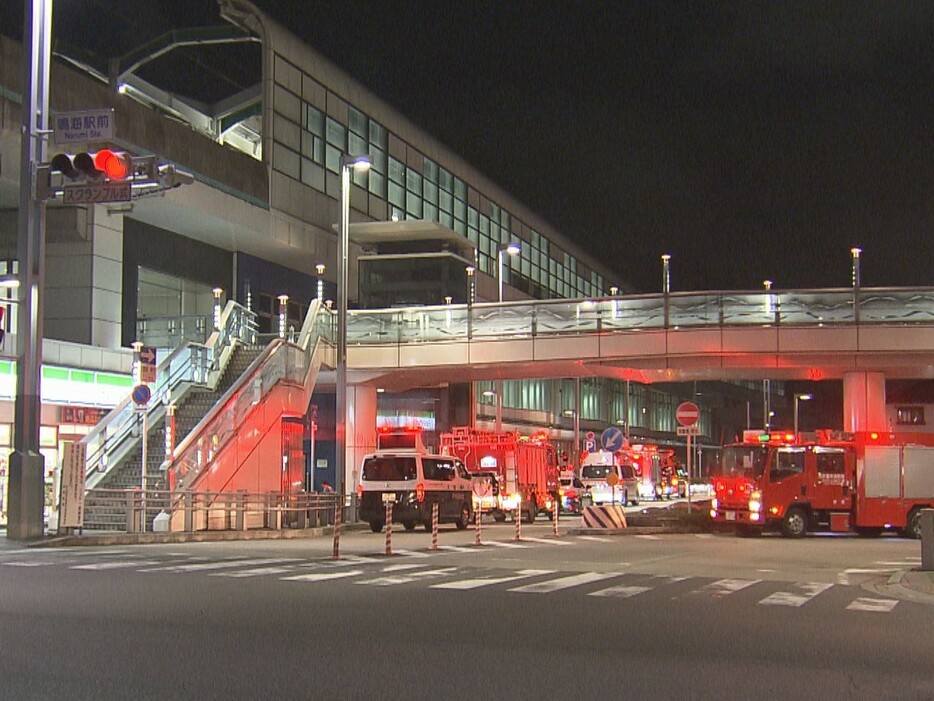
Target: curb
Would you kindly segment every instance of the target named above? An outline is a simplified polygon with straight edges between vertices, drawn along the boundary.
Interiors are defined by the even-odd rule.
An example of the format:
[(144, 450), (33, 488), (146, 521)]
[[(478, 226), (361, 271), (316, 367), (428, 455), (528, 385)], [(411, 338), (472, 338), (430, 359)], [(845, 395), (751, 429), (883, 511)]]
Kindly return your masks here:
[[(333, 526), (313, 528), (288, 530), (214, 531), (167, 533), (82, 535), (59, 536), (22, 544), (29, 548), (42, 548), (127, 545), (168, 544), (194, 542), (229, 542), (259, 540), (279, 540), (310, 539), (333, 535)], [(368, 529), (367, 524), (343, 524), (342, 532)]]

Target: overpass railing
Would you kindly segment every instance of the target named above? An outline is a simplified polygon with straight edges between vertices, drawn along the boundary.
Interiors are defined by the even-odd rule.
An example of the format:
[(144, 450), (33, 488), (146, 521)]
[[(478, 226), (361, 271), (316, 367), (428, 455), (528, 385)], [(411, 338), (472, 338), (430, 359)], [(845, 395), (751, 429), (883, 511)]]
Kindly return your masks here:
[(496, 304), (452, 305), (375, 310), (352, 310), (348, 316), (348, 344), (416, 343), (591, 333), (604, 331), (647, 330), (731, 326), (823, 326), (827, 325), (934, 324), (934, 288), (845, 288), (839, 289), (739, 292), (695, 292)]

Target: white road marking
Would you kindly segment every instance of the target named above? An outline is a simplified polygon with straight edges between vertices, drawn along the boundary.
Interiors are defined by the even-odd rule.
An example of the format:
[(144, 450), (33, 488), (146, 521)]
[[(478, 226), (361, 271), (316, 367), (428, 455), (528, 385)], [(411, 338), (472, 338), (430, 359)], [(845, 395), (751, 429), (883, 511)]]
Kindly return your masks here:
[(479, 549), (472, 547), (467, 547), (447, 545), (440, 545), (439, 549), (448, 551), (453, 552), (470, 553), (474, 553), (479, 552)]
[(612, 541), (612, 539), (607, 537), (594, 536), (586, 535), (580, 535), (582, 536), (577, 536), (579, 540), (584, 540), (594, 542), (601, 542), (603, 543)]
[(47, 566), (56, 564), (57, 563), (46, 561), (12, 561), (10, 562), (1, 563), (7, 566), (20, 567), (36, 567)]
[(478, 588), (512, 581), (533, 576), (548, 574), (552, 574), (554, 570), (536, 570), (523, 570), (519, 571), (515, 574), (501, 577), (480, 578), (461, 580), (432, 585), (431, 588), (462, 590), (469, 590)]
[(649, 540), (659, 540), (659, 536), (655, 535), (648, 534), (644, 534), (642, 535), (636, 535), (635, 537), (640, 539)]
[(267, 575), (272, 575), (285, 574), (294, 571), (294, 567), (285, 566), (264, 567), (241, 570), (230, 572), (215, 572), (208, 575), (215, 577), (243, 578)]
[(136, 560), (132, 561), (114, 561), (84, 564), (71, 566), (70, 569), (87, 570), (105, 570), (118, 569), (139, 566), (156, 565), (163, 561), (155, 560)]
[(425, 558), (432, 557), (428, 554), (423, 552), (414, 551), (403, 549), (394, 549), (393, 552), (398, 555), (402, 556), (420, 558)]
[(511, 548), (513, 549), (518, 548), (523, 549), (528, 547), (528, 546), (513, 542), (489, 541), (484, 541), (483, 544), (497, 547), (506, 548)]
[(286, 563), (300, 562), (301, 560), (294, 558), (285, 559), (277, 558), (263, 558), (259, 559), (230, 560), (219, 562), (210, 562), (180, 565), (172, 565), (138, 570), (142, 572), (153, 572), (160, 571), (176, 573), (206, 571), (229, 568), (254, 566), (259, 565), (280, 565)]
[(796, 586), (801, 589), (801, 593), (785, 592), (775, 592), (757, 603), (767, 605), (799, 607), (806, 603), (821, 593), (835, 585), (824, 583), (803, 583)]
[(385, 572), (389, 572), (409, 570), (423, 567), (426, 565), (422, 565), (411, 563), (407, 564), (401, 564), (391, 565), (383, 568), (381, 571)]
[(888, 599), (878, 599), (866, 597), (859, 597), (846, 607), (849, 610), (854, 610), (874, 612), (887, 613), (892, 611), (899, 601)]
[(708, 584), (700, 590), (719, 596), (722, 596), (734, 593), (748, 587), (763, 581), (761, 580), (722, 579)]
[(458, 567), (450, 567), (431, 570), (426, 570), (418, 572), (412, 572), (406, 575), (380, 577), (368, 580), (358, 581), (354, 583), (360, 585), (389, 586), (408, 583), (420, 580), (448, 575), (457, 571)]
[(510, 592), (531, 593), (543, 594), (611, 578), (619, 576), (624, 573), (613, 572), (609, 573), (587, 572), (568, 576), (515, 588), (509, 589)]
[(622, 585), (612, 587), (588, 594), (591, 596), (610, 597), (617, 598), (629, 598), (651, 590), (653, 587), (637, 586), (627, 586)]
[(336, 572), (322, 572), (290, 576), (280, 578), (281, 581), (291, 581), (314, 582), (326, 581), (355, 576), (363, 573), (363, 570), (343, 570)]
[(574, 545), (571, 541), (562, 540), (554, 538), (549, 539), (532, 537), (524, 536), (521, 541), (528, 541), (540, 543), (550, 545), (559, 545), (563, 546)]

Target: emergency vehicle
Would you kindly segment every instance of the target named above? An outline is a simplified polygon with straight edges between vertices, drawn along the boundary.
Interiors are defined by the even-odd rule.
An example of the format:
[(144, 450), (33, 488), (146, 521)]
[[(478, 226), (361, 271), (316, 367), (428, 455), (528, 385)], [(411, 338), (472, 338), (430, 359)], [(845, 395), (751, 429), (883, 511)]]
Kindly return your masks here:
[(503, 521), (519, 507), (524, 521), (533, 522), (541, 509), (550, 515), (555, 502), (558, 498), (558, 465), (556, 448), (543, 436), (524, 437), (512, 432), (499, 433), (467, 427), (453, 427), (451, 432), (440, 435), (440, 450), (442, 454), (460, 458), (471, 474), (494, 473), (497, 494), (485, 496), (479, 507), (492, 514), (495, 520)]
[(921, 509), (934, 507), (934, 434), (852, 433), (821, 431), (810, 434), (746, 431), (743, 442), (724, 447), (718, 472), (712, 479), (714, 491), (709, 515), (716, 522), (736, 524), (738, 534), (755, 534), (769, 527), (779, 527), (785, 537), (802, 538), (809, 530), (854, 531), (867, 535), (878, 534), (887, 528), (893, 528), (910, 537), (920, 538)]
[(431, 454), (423, 445), (420, 427), (409, 428), (380, 428), (377, 434), (377, 452), (364, 456), (358, 488), (359, 518), (370, 525), (372, 531), (378, 533), (385, 525), (387, 500), (393, 504), (392, 523), (402, 523), (406, 530), (412, 530), (421, 522), (429, 532), (432, 527), (432, 508), (435, 503), (439, 506), (439, 523), (452, 522), (463, 531), (471, 521), (473, 511), (471, 478), (462, 461), (450, 455)]
[[(582, 455), (581, 480), (593, 504), (598, 505), (617, 503), (625, 507), (630, 503), (638, 505), (640, 497), (640, 479), (631, 462), (627, 459), (624, 451), (612, 452), (604, 450), (598, 450), (593, 452), (586, 452)], [(613, 472), (617, 477), (617, 483), (611, 486), (606, 477)]]

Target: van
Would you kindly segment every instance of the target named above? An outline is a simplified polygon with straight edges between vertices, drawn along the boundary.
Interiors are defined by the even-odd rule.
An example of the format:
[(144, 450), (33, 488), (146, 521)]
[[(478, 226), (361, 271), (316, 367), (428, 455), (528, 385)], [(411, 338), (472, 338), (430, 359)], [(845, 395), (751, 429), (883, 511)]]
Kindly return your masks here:
[[(630, 463), (621, 463), (618, 454), (602, 450), (590, 453), (586, 456), (582, 465), (580, 478), (592, 503), (596, 505), (615, 503), (625, 506), (629, 504), (638, 505), (640, 496), (638, 476)], [(607, 482), (607, 476), (613, 472), (619, 481), (614, 487)]]
[(360, 520), (367, 522), (374, 533), (380, 533), (385, 525), (387, 500), (393, 503), (392, 522), (402, 524), (406, 530), (413, 530), (420, 522), (429, 532), (432, 527), (432, 505), (439, 504), (439, 523), (454, 523), (459, 530), (466, 529), (471, 521), (473, 512), (473, 495), (471, 477), (460, 460), (454, 457), (413, 451), (378, 451), (364, 457), (358, 489)]

